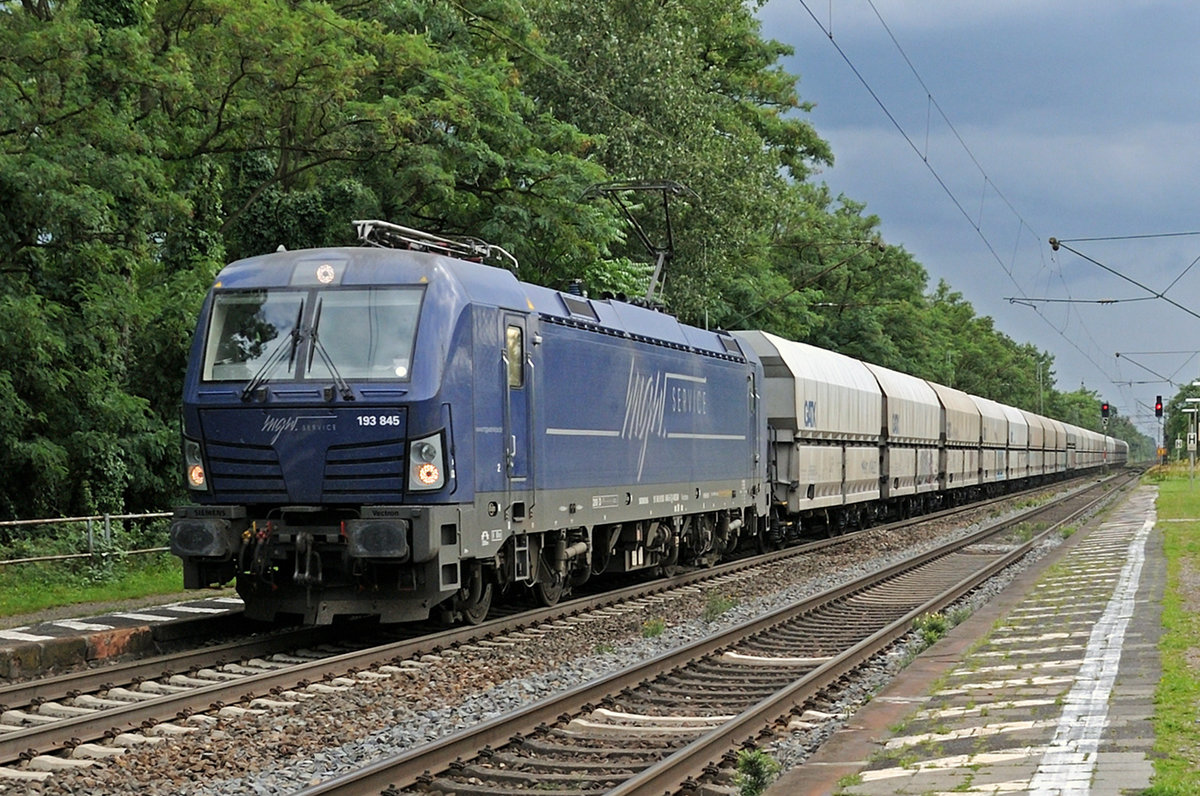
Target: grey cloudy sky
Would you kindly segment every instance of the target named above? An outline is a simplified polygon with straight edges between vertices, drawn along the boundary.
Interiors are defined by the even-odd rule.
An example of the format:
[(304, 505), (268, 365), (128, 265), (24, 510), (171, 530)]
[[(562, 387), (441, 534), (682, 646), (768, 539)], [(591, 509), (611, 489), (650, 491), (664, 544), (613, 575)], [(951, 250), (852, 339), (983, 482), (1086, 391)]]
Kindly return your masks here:
[(1153, 435), (1157, 427), (1151, 406), (1157, 393), (1167, 398), (1200, 374), (1200, 234), (1067, 243), (1112, 271), (1066, 250), (1053, 251), (1046, 241), (1200, 232), (1196, 184), (1200, 155), (1200, 3), (1096, 0), (772, 0), (759, 12), (764, 34), (796, 48), (783, 66), (799, 78), (799, 96), (817, 107), (807, 116), (833, 149), (836, 163), (816, 177), (879, 216), (886, 243), (903, 246), (929, 270), (931, 288), (941, 277), (1008, 336), (1055, 355), (1055, 382), (1060, 389), (1092, 388)]

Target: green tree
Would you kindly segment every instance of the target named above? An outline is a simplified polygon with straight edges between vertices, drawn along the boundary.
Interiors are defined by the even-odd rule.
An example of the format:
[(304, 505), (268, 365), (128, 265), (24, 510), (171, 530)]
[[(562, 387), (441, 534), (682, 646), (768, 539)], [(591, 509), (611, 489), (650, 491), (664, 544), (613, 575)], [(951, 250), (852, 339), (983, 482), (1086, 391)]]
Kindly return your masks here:
[[(777, 63), (789, 48), (763, 37), (751, 3), (711, 0), (642, 4), (611, 0), (585, 6), (557, 0), (353, 0), (156, 0), (0, 0), (0, 344), (0, 516), (35, 516), (162, 508), (177, 498), (177, 406), (196, 310), (219, 267), (228, 260), (271, 250), (351, 242), (350, 219), (375, 216), (436, 232), (476, 234), (515, 253), (524, 279), (557, 287), (579, 277), (592, 289), (641, 294), (650, 275), (646, 255), (612, 205), (582, 199), (589, 185), (620, 179), (670, 179), (691, 191), (671, 199), (675, 254), (667, 269), (666, 303), (685, 321), (712, 327), (762, 328), (1021, 406), (1086, 426), (1081, 396), (1053, 390), (1053, 357), (1004, 336), (944, 283), (929, 292), (923, 267), (902, 248), (879, 244), (879, 219), (812, 179), (834, 155), (808, 122), (795, 79)], [(662, 207), (642, 196), (633, 211), (653, 241), (666, 238)]]
[(467, 231), (494, 237), (534, 264), (598, 262), (620, 229), (612, 212), (600, 206), (579, 208), (577, 196), (606, 173), (586, 157), (592, 140), (541, 110), (522, 90), (523, 71), (542, 64), (519, 3), (478, 3), (474, 9), (439, 2), (346, 4), (164, 0), (156, 5), (117, 0), (0, 4), (0, 188), (7, 200), (0, 209), (0, 303), (5, 308), (0, 371), (0, 477), (0, 514), (23, 516), (161, 507), (177, 495), (175, 424), (183, 367), (197, 307), (215, 272), (226, 259), (287, 247), (349, 242), (351, 218), (377, 215), (439, 231)]
[(165, 220), (181, 209), (144, 127), (143, 85), (157, 73), (150, 60), (141, 8), (113, 3), (0, 5), (0, 191), (8, 198), (0, 209), (0, 268), (6, 276), (0, 295), (5, 310), (0, 398), (7, 405), (3, 427), (6, 443), (0, 450), (0, 512), (9, 515), (120, 511), (135, 480), (165, 470), (173, 445), (170, 424), (157, 415), (132, 379), (132, 356), (142, 332), (139, 286)]
[[(558, 63), (531, 76), (528, 90), (547, 111), (598, 138), (594, 158), (618, 179), (675, 180), (692, 190), (691, 199), (674, 204), (676, 254), (667, 271), (667, 304), (686, 321), (722, 326), (751, 309), (749, 295), (740, 307), (731, 307), (723, 297), (727, 290), (735, 298), (745, 294), (745, 285), (780, 286), (768, 272), (776, 219), (793, 215), (788, 181), (804, 179), (815, 165), (832, 162), (830, 149), (798, 111), (807, 109), (796, 95), (795, 79), (776, 64), (790, 48), (763, 38), (751, 6), (729, 0), (694, 0), (684, 3), (637, 4), (615, 0), (586, 5), (555, 0), (536, 0), (528, 4), (537, 32)], [(660, 214), (648, 206), (641, 220), (651, 240), (665, 240)], [(632, 240), (614, 253), (635, 259), (646, 256)]]

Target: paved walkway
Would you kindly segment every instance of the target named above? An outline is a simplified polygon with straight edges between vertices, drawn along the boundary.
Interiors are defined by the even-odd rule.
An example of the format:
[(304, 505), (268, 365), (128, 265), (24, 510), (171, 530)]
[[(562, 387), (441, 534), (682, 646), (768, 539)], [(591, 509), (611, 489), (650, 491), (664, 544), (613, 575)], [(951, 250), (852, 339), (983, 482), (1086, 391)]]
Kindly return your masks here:
[(1160, 535), (1154, 531), (1156, 488), (1141, 486), (1119, 503), (1104, 521), (1074, 535), (1038, 567), (1025, 573), (1005, 591), (921, 656), (802, 766), (782, 776), (768, 794), (875, 796), (886, 794), (1032, 793), (1047, 796), (1111, 796), (1141, 792), (1151, 780), (1153, 694), (1161, 672), (1157, 648), (1165, 574)]
[(216, 596), (141, 608), (134, 611), (116, 611), (85, 618), (53, 620), (31, 625), (0, 629), (0, 683), (9, 678), (24, 678), (57, 673), (73, 667), (130, 653), (145, 653), (155, 650), (159, 645), (204, 632), (204, 626), (210, 622), (224, 622), (231, 615), (242, 611), (242, 601), (235, 596)]

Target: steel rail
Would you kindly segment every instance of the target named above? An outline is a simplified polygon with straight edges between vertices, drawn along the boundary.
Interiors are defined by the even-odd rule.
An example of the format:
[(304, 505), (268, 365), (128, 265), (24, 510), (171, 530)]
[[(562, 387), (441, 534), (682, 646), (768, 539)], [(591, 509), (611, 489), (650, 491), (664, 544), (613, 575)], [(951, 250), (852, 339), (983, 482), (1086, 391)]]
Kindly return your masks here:
[[(264, 639), (231, 642), (222, 645), (109, 664), (102, 667), (8, 684), (0, 686), (0, 706), (5, 708), (22, 707), (38, 701), (45, 702), (104, 688), (116, 681), (134, 682), (177, 672), (219, 666), (232, 660), (283, 651), (290, 647), (333, 641), (336, 631), (322, 627), (290, 630)], [(730, 561), (710, 568), (684, 573), (591, 596), (572, 599), (552, 607), (523, 612), (520, 616), (494, 619), (468, 630), (469, 635), (439, 633), (431, 636), (432, 647), (415, 647), (411, 653), (398, 647), (396, 655), (427, 653), (442, 647), (472, 641), (478, 636), (510, 631), (512, 622), (518, 622), (518, 628), (554, 620), (738, 572), (754, 567), (809, 554), (830, 547), (854, 541), (855, 534), (881, 530), (898, 530), (915, 524), (944, 518), (1040, 490), (1031, 490), (876, 526), (771, 552)], [(230, 613), (230, 621), (238, 621), (241, 612)]]
[(329, 626), (300, 628), (248, 640), (244, 639), (199, 649), (184, 650), (137, 660), (125, 661), (98, 668), (87, 669), (0, 686), (0, 708), (9, 709), (41, 702), (52, 701), (107, 688), (116, 681), (131, 683), (198, 669), (220, 666), (237, 659), (273, 654), (298, 647), (335, 641), (334, 632)]
[[(616, 673), (576, 687), (524, 709), (492, 719), (432, 743), (390, 757), (302, 790), (296, 796), (322, 796), (376, 793), (391, 788), (407, 788), (420, 782), (430, 772), (444, 769), (459, 761), (475, 757), (481, 749), (507, 744), (514, 736), (527, 734), (562, 717), (576, 715), (613, 694), (718, 651), (827, 603), (839, 601), (872, 585), (940, 559), (1004, 531), (1050, 509), (1042, 506), (851, 582), (839, 586)], [(765, 704), (747, 710), (718, 729), (673, 754), (608, 793), (664, 793), (681, 786), (729, 749), (729, 737), (751, 736), (763, 726), (763, 716), (784, 712), (831, 683), (911, 629), (914, 617), (940, 609), (1024, 555), (1049, 534), (1113, 494), (1107, 492), (992, 563), (851, 648), (809, 674)], [(1081, 495), (1077, 491), (1063, 501)]]
[[(181, 716), (250, 700), (254, 696), (291, 689), (346, 674), (351, 671), (426, 654), (577, 615), (641, 597), (657, 594), (854, 540), (853, 533), (674, 576), (489, 621), (476, 626), (462, 627), (332, 656), (282, 669), (245, 676), (237, 680), (198, 687), (185, 693), (157, 697), (38, 727), (30, 727), (0, 735), (0, 764), (6, 764), (89, 740), (152, 725), (171, 715)], [(87, 689), (106, 688), (116, 676), (128, 681), (158, 677), (171, 669), (193, 669), (213, 665), (234, 655), (249, 657), (273, 646), (274, 639), (253, 641), (248, 650), (238, 648), (238, 642), (221, 649), (193, 651), (13, 685), (0, 690), (0, 696), (10, 708), (20, 699), (24, 705), (61, 698)], [(981, 503), (924, 516), (920, 521), (978, 508)], [(1046, 509), (1037, 506), (1017, 516), (1024, 518)], [(871, 529), (901, 527), (914, 521), (907, 520)], [(315, 639), (301, 630), (301, 638)], [(322, 629), (307, 629), (319, 634)]]
[(774, 723), (907, 634), (920, 616), (940, 611), (1024, 557), (1047, 537), (1110, 498), (1112, 493), (1106, 492), (973, 574), (958, 582), (816, 669), (776, 695), (745, 711), (721, 727), (690, 744), (608, 792), (608, 796), (629, 796), (640, 793), (661, 792), (682, 787), (689, 780), (703, 776), (705, 768), (727, 751), (753, 739), (763, 727)]
[[(137, 660), (116, 662), (97, 668), (0, 685), (0, 706), (11, 708), (30, 704), (35, 701), (50, 701), (102, 688), (117, 680), (133, 682), (176, 672), (221, 665), (232, 660), (283, 651), (289, 647), (333, 641), (337, 632), (328, 627), (309, 627), (285, 631), (264, 639), (231, 642), (217, 646), (176, 652)], [(742, 571), (746, 569), (810, 554), (826, 548), (854, 541), (855, 534), (871, 531), (894, 530), (987, 506), (995, 502), (1020, 496), (1024, 492), (877, 526), (825, 539), (817, 540), (771, 552), (725, 562), (710, 568), (687, 572), (590, 596), (571, 599), (550, 607), (523, 612), (518, 616), (500, 617), (467, 629), (467, 638), (450, 631), (431, 635), (433, 647), (416, 647), (412, 653), (421, 654), (490, 634), (508, 631), (515, 620), (519, 628), (554, 620)], [(233, 610), (228, 618), (236, 623), (243, 614)], [(401, 648), (396, 654), (407, 654)]]
[[(199, 687), (187, 692), (144, 700), (49, 724), (0, 734), (0, 764), (7, 764), (82, 742), (156, 723), (171, 714), (178, 716), (251, 699), (253, 695), (275, 692), (342, 675), (348, 671), (427, 654), (595, 610), (629, 600), (658, 594), (841, 542), (840, 537), (706, 569), (628, 587), (466, 627), (452, 629), (333, 656), (279, 670), (247, 675), (237, 680)], [(6, 686), (0, 693), (4, 706), (10, 708), (67, 697), (80, 692), (107, 688), (116, 678), (128, 682), (224, 663), (234, 656), (245, 657), (278, 650), (277, 643), (287, 646), (286, 638), (298, 638), (291, 634), (274, 639), (232, 643), (223, 648), (185, 652)], [(297, 630), (300, 644), (322, 638), (321, 629)]]

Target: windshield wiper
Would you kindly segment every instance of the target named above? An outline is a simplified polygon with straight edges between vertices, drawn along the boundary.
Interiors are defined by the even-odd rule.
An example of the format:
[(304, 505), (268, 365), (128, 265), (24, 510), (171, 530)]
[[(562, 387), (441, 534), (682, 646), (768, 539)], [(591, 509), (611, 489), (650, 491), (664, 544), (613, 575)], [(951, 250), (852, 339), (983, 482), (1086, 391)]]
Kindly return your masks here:
[(287, 350), (289, 369), (294, 365), (298, 345), (302, 337), (302, 331), (300, 325), (303, 313), (303, 300), (298, 308), (296, 321), (292, 329), (286, 337), (282, 338), (248, 383), (241, 393), (241, 399), (246, 402), (261, 386), (267, 382), (270, 374), (278, 363), (282, 361), (285, 350)]
[(306, 364), (306, 374), (310, 370), (314, 353), (319, 354), (322, 361), (329, 370), (333, 378), (337, 389), (343, 400), (350, 401), (355, 400), (355, 396), (349, 384), (340, 374), (327, 350), (319, 339), (318, 331), (324, 299), (319, 299), (311, 329), (309, 333), (310, 345), (308, 360)]

